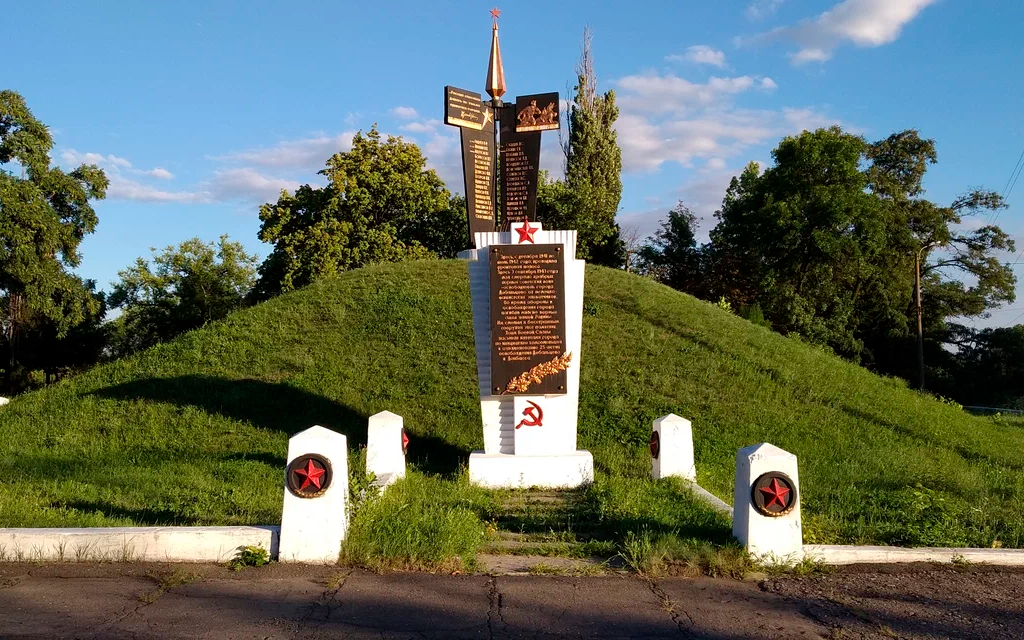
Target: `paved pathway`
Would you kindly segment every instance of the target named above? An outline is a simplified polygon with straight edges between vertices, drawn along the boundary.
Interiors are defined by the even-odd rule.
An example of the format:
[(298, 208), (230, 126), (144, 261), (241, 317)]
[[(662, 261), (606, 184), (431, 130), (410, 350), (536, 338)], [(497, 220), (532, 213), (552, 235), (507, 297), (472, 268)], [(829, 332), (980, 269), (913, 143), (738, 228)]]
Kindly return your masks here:
[(1024, 572), (938, 567), (853, 569), (814, 577), (751, 581), (669, 578), (650, 581), (631, 576), (571, 577), (465, 575), (459, 576), (400, 573), (378, 575), (345, 569), (276, 565), (234, 573), (219, 567), (182, 565), (0, 564), (0, 638), (456, 638), (702, 638), (728, 640), (752, 638), (1024, 638)]

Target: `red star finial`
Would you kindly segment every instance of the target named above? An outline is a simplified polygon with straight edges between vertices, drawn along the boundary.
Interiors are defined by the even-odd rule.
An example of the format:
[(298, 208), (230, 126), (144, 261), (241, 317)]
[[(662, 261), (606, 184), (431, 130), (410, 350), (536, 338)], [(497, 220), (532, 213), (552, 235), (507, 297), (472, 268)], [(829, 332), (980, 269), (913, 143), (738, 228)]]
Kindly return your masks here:
[(405, 431), (403, 429), (402, 434), (402, 451), (405, 455), (409, 443), (409, 439)]
[(524, 222), (523, 226), (516, 229), (516, 231), (519, 235), (519, 242), (521, 243), (526, 242), (535, 243), (534, 235), (539, 228), (530, 228), (530, 223), (528, 220)]
[(771, 487), (763, 487), (759, 489), (765, 496), (765, 498), (772, 498), (763, 506), (767, 509), (777, 502), (784, 509), (786, 506), (785, 497), (791, 490), (780, 485), (778, 478), (773, 477)]
[(319, 490), (321, 487), (321, 476), (325, 475), (325, 470), (321, 468), (317, 468), (314, 464), (313, 460), (307, 460), (307, 466), (305, 469), (299, 468), (294, 470), (294, 473), (305, 478), (298, 490), (302, 490), (312, 484)]
[(499, 18), (501, 11), (497, 8), (495, 7), (490, 10), (490, 14), (492, 18), (496, 20)]

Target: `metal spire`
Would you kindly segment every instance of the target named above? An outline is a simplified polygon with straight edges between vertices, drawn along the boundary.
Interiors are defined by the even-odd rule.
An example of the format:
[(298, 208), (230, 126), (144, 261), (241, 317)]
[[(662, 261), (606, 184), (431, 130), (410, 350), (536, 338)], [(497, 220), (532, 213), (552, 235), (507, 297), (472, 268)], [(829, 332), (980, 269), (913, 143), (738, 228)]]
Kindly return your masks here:
[(498, 38), (498, 18), (501, 11), (494, 7), (490, 12), (493, 19), (492, 38), (490, 57), (487, 74), (486, 89), (487, 93), (491, 96), (493, 106), (501, 106), (501, 96), (505, 93), (506, 89)]

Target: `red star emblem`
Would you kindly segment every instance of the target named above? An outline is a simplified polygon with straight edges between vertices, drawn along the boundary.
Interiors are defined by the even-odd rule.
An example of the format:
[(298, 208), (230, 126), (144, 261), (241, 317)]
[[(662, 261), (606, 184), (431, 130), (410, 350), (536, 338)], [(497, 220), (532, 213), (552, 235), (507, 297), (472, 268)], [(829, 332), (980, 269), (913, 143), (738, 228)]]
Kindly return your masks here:
[(498, 19), (500, 15), (501, 11), (495, 7), (495, 8), (491, 9), (490, 12), (491, 17), (495, 19)]
[(294, 470), (295, 474), (304, 478), (302, 485), (298, 489), (303, 490), (312, 485), (319, 489), (321, 488), (321, 478), (325, 473), (325, 469), (316, 467), (312, 459), (307, 461), (307, 466), (305, 469), (299, 468)]
[(785, 497), (790, 493), (790, 489), (780, 485), (779, 478), (773, 478), (770, 487), (762, 487), (758, 490), (763, 493), (766, 500), (770, 497), (771, 499), (765, 503), (764, 507), (767, 509), (777, 502), (781, 508), (785, 509), (786, 505)]
[(403, 429), (402, 434), (402, 451), (405, 455), (409, 443), (409, 439), (407, 435)]
[(519, 242), (521, 243), (526, 242), (535, 243), (534, 235), (539, 229), (539, 227), (533, 228), (530, 227), (530, 222), (527, 220), (522, 227), (517, 228), (516, 231), (519, 235)]

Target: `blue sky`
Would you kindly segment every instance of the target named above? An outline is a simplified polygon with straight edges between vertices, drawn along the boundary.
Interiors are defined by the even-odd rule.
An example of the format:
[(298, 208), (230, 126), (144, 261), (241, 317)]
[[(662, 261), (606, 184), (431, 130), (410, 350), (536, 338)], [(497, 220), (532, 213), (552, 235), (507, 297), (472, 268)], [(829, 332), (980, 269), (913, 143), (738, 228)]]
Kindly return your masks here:
[[(354, 131), (372, 126), (417, 142), (452, 189), (462, 191), (457, 131), (440, 123), (444, 84), (482, 91), (486, 71), (492, 1), (287, 3), (286, 2), (176, 2), (12, 3), (3, 9), (7, 58), (0, 86), (18, 91), (55, 134), (54, 162), (68, 167), (83, 161), (99, 162), (113, 179), (108, 199), (96, 205), (101, 225), (83, 244), (80, 273), (105, 287), (138, 256), (194, 236), (210, 241), (225, 233), (262, 257), (269, 248), (258, 241), (258, 205), (299, 184), (317, 181), (316, 172), (332, 153), (347, 149)], [(615, 89), (622, 109), (618, 127), (625, 168), (620, 223), (648, 235), (680, 198), (705, 218), (719, 205), (729, 178), (751, 160), (765, 162), (781, 136), (836, 122), (873, 140), (911, 126), (937, 141), (939, 160), (927, 177), (928, 197), (944, 203), (973, 185), (1002, 191), (1024, 146), (1019, 85), (1024, 54), (1019, 42), (1024, 3), (939, 0), (745, 0), (741, 2), (650, 1), (624, 3), (564, 2), (501, 7), (500, 37), (509, 96), (558, 90), (565, 98), (585, 23), (593, 26), (595, 63), (601, 89)], [(997, 221), (1024, 246), (1024, 180)], [(1017, 302), (979, 324), (1002, 325), (1024, 318), (1024, 284)], [(541, 165), (556, 172), (560, 165), (556, 134), (546, 133)], [(1016, 269), (1024, 282), (1024, 261)]]

